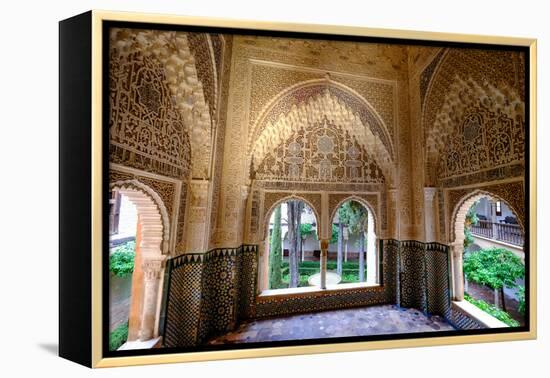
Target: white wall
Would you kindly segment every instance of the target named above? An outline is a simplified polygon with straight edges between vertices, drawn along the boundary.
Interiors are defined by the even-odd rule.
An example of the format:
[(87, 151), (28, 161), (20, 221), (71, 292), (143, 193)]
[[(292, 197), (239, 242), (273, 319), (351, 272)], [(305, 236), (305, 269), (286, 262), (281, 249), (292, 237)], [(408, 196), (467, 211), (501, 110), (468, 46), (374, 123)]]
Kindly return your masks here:
[(121, 201), (120, 212), (118, 233), (115, 237), (119, 238), (131, 236), (136, 236), (137, 220), (137, 208), (125, 195), (121, 195)]

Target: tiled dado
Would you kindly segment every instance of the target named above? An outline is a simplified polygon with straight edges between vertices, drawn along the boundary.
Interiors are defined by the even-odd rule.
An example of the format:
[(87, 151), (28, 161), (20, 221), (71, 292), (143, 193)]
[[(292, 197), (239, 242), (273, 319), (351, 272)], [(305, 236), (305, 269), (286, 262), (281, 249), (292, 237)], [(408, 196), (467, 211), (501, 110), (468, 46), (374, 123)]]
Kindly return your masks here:
[(169, 272), (164, 313), (164, 345), (168, 347), (184, 347), (200, 344), (210, 337), (219, 334), (232, 330), (236, 325), (240, 317), (250, 314), (251, 299), (255, 292), (255, 274), (250, 271), (250, 265), (256, 266), (257, 256), (257, 246), (244, 245), (237, 248), (227, 248), (215, 249), (205, 253), (194, 253), (182, 255), (169, 260), (167, 268)]
[(449, 315), (445, 319), (456, 328), (461, 329), (480, 329), (487, 328), (484, 324), (480, 323), (475, 317), (462, 309), (454, 303), (451, 304)]
[(457, 329), (475, 329), (486, 328), (486, 326), (480, 323), (474, 316), (454, 305), (451, 301), (451, 275), (449, 246), (437, 243), (424, 243), (416, 241), (399, 241), (399, 262), (398, 297), (397, 304), (403, 307), (417, 308), (430, 315), (438, 315), (442, 316)]
[(417, 241), (399, 241), (399, 285), (399, 299), (397, 303), (402, 307), (410, 307), (419, 309), (428, 314), (435, 314), (449, 318), (451, 298), (450, 284), (449, 246), (437, 243), (425, 243)]
[(164, 345), (171, 347), (185, 347), (203, 343), (212, 337), (233, 330), (241, 320), (372, 305), (397, 304), (402, 307), (416, 308), (427, 314), (443, 316), (457, 328), (479, 328), (477, 324), (465, 314), (453, 310), (451, 306), (449, 252), (449, 246), (436, 243), (424, 243), (416, 241), (401, 241), (390, 239), (380, 241), (381, 282), (379, 286), (332, 290), (288, 295), (257, 297), (256, 292), (258, 259), (256, 246), (246, 245), (231, 249), (217, 249), (204, 253), (185, 254), (168, 261), (168, 280), (164, 313)]

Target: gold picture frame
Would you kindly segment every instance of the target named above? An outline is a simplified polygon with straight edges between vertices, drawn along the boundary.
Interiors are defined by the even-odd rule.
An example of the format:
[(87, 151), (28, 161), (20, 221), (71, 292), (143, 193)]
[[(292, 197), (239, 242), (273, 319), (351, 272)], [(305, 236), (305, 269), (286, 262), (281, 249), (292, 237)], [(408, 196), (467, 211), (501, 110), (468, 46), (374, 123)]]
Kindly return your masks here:
[[(60, 243), (60, 355), (64, 357), (91, 367), (107, 367), (276, 356), (445, 345), (535, 339), (537, 335), (536, 273), (537, 185), (536, 149), (537, 43), (536, 39), (413, 31), (329, 25), (299, 24), (138, 13), (117, 12), (95, 10), (60, 23), (60, 88), (61, 188), (67, 199), (60, 202), (61, 236), (73, 232), (76, 238)], [(526, 184), (528, 204), (528, 234), (524, 236), (529, 241), (527, 270), (529, 286), (526, 294), (528, 309), (528, 329), (515, 332), (437, 336), (426, 338), (401, 338), (367, 341), (222, 350), (199, 351), (104, 357), (104, 310), (106, 290), (103, 286), (105, 270), (104, 252), (105, 187), (108, 165), (106, 161), (105, 139), (106, 130), (104, 110), (105, 98), (105, 45), (108, 41), (104, 26), (107, 22), (122, 22), (141, 25), (185, 26), (269, 32), (283, 32), (302, 33), (330, 37), (339, 36), (407, 41), (510, 46), (525, 48), (528, 58), (528, 102), (525, 110), (528, 121), (528, 150), (525, 167), (529, 180)], [(72, 167), (67, 154), (79, 152), (66, 147), (73, 138), (80, 138), (89, 148), (89, 167)], [(90, 196), (83, 202), (85, 222), (79, 223), (69, 216), (70, 201), (82, 200), (84, 194), (71, 187), (74, 180), (78, 180)], [(84, 62), (88, 61), (89, 76), (83, 78), (85, 71), (70, 74), (64, 70), (79, 51), (79, 47), (90, 50), (80, 58)], [(85, 250), (80, 257), (69, 255), (81, 252), (68, 247), (69, 242), (77, 240), (79, 235), (86, 235)], [(82, 131), (67, 131), (70, 121), (89, 121), (89, 126), (80, 125)], [(89, 93), (89, 97), (82, 98), (74, 93), (75, 80), (84, 94)], [(79, 310), (90, 314), (75, 323), (68, 320), (79, 316)], [(76, 351), (78, 340), (89, 340), (89, 345)], [(85, 113), (73, 114), (68, 108), (82, 108)], [(73, 272), (80, 270), (88, 272), (78, 277)], [(70, 176), (79, 169), (82, 176)], [(82, 33), (82, 40), (78, 41), (78, 33)], [(89, 295), (81, 294), (89, 289)], [(78, 295), (82, 297), (78, 300), (73, 299)]]

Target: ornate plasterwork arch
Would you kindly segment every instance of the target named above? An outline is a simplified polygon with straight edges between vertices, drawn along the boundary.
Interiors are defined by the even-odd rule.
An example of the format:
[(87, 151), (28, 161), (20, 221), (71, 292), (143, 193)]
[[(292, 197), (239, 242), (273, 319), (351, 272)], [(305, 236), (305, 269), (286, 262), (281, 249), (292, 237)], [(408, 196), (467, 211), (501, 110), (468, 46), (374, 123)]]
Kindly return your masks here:
[[(437, 56), (438, 62), (434, 68), (429, 65), (427, 69), (433, 70), (422, 105), (422, 121), (424, 134), (426, 177), (426, 185), (436, 185), (438, 179), (465, 174), (523, 160), (523, 136), (515, 132), (523, 127), (525, 118), (524, 95), (523, 91), (524, 64), (521, 54), (515, 52), (450, 49)], [(511, 143), (517, 142), (512, 151), (492, 153), (491, 150), (499, 149), (502, 142), (492, 137), (501, 133), (513, 133)], [(498, 156), (491, 160), (491, 155)]]
[(114, 28), (111, 32), (111, 53), (124, 57), (137, 53), (149, 57), (153, 57), (163, 66), (165, 78), (172, 95), (172, 101), (181, 114), (189, 135), (193, 154), (192, 177), (197, 178), (204, 178), (209, 176), (212, 145), (212, 132), (213, 122), (210, 109), (214, 107), (215, 103), (209, 104), (206, 100), (204, 84), (199, 79), (194, 56), (191, 51), (187, 35), (185, 32)]
[(370, 151), (354, 137), (323, 115), (316, 123), (308, 123), (296, 130), (285, 140), (267, 150), (261, 160), (254, 162), (251, 168), (251, 177), (257, 180), (278, 181), (360, 183), (385, 183), (385, 173), (380, 167)]
[(426, 88), (422, 103), (422, 121), (425, 131), (433, 125), (437, 114), (445, 100), (445, 95), (448, 91), (450, 85), (457, 76), (463, 78), (470, 78), (479, 83), (489, 83), (494, 86), (500, 88), (506, 87), (513, 91), (524, 101), (525, 93), (524, 79), (525, 67), (524, 56), (519, 52), (501, 50), (455, 49), (446, 49), (434, 57), (435, 64), (429, 63), (423, 73)]
[(142, 236), (142, 242), (141, 246), (143, 254), (156, 255), (158, 250), (164, 255), (169, 254), (170, 226), (170, 219), (166, 208), (160, 196), (152, 189), (148, 186), (135, 179), (130, 180), (119, 181), (109, 184), (110, 190), (115, 190), (126, 196), (136, 207), (140, 220)]
[(344, 103), (352, 113), (357, 115), (364, 125), (369, 127), (374, 135), (382, 142), (389, 154), (393, 157), (394, 150), (392, 140), (386, 125), (374, 107), (361, 95), (350, 87), (332, 80), (328, 74), (324, 79), (318, 79), (310, 80), (295, 84), (282, 91), (266, 104), (249, 132), (248, 150), (249, 152), (255, 141), (269, 122), (274, 123), (281, 114), (287, 114), (294, 106), (298, 106), (302, 103), (307, 101), (312, 97), (323, 93), (328, 90), (338, 101)]
[(267, 236), (267, 230), (269, 226), (271, 215), (275, 208), (285, 202), (292, 200), (298, 200), (304, 202), (313, 212), (316, 219), (318, 234), (321, 227), (321, 209), (317, 209), (315, 205), (302, 195), (298, 194), (291, 194), (276, 200), (271, 206), (264, 211), (264, 220), (263, 218), (260, 240), (264, 240)]
[(523, 130), (525, 119), (524, 103), (514, 91), (507, 87), (498, 88), (488, 83), (481, 85), (471, 78), (466, 80), (457, 76), (451, 85), (440, 110), (437, 114), (433, 126), (428, 128), (426, 135), (426, 163), (429, 183), (434, 183), (437, 179), (507, 164), (522, 162), (524, 158), (524, 144)]
[(500, 196), (485, 190), (476, 189), (463, 196), (454, 208), (450, 219), (451, 231), (450, 239), (452, 245), (462, 246), (464, 241), (464, 226), (467, 214), (472, 205), (479, 200), (486, 197), (500, 201), (506, 204), (512, 211), (518, 220), (518, 224), (520, 225), (522, 232), (525, 232), (525, 227), (523, 218), (519, 214), (519, 213), (510, 202)]
[(340, 206), (349, 201), (353, 201), (357, 202), (363, 206), (367, 211), (371, 213), (374, 221), (374, 228), (376, 235), (380, 235), (381, 230), (380, 229), (380, 224), (377, 213), (374, 206), (373, 206), (366, 199), (354, 194), (348, 196), (338, 202), (334, 208), (330, 209), (331, 210), (329, 221), (334, 223), (334, 218)]
[(249, 135), (248, 160), (256, 167), (270, 151), (299, 130), (310, 125), (322, 123), (326, 119), (340, 127), (354, 137), (369, 153), (383, 171), (386, 178), (391, 181), (393, 177), (393, 148), (390, 136), (381, 118), (365, 99), (348, 87), (328, 79), (323, 79), (299, 83), (283, 91), (272, 99), (264, 108), (254, 125)]

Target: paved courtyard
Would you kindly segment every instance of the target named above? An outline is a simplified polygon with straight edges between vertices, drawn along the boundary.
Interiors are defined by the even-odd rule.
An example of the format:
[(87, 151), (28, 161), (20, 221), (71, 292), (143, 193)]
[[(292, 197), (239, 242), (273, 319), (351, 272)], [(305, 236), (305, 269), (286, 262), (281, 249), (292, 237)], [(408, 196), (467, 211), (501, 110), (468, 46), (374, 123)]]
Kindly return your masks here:
[(441, 317), (437, 316), (428, 317), (416, 309), (403, 309), (393, 305), (384, 305), (368, 307), (311, 313), (268, 319), (255, 320), (243, 323), (234, 331), (210, 340), (209, 344), (241, 343), (311, 339), (320, 338), (359, 336), (444, 331), (455, 329)]

